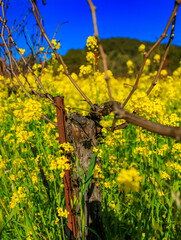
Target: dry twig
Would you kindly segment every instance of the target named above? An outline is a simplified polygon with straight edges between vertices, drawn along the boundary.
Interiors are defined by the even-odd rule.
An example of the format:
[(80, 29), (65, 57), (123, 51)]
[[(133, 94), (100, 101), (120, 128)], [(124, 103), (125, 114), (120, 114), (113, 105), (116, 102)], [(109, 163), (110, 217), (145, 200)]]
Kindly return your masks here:
[[(42, 63), (41, 71), (40, 76), (42, 75), (43, 70), (45, 66), (46, 61), (46, 57), (50, 48), (50, 47), (49, 45), (45, 53), (43, 62)], [(63, 24), (67, 23), (68, 22), (64, 22), (58, 25), (54, 34), (52, 40), (54, 39), (60, 26)]]
[[(10, 57), (10, 62), (11, 60), (11, 54), (6, 43), (4, 39), (4, 35), (3, 37), (4, 32), (4, 26), (7, 29), (9, 38), (12, 44), (13, 44), (20, 55), (25, 65), (35, 78), (38, 83), (39, 84), (41, 88), (47, 96), (52, 102), (52, 103), (54, 102), (52, 98), (45, 89), (40, 80), (36, 75), (27, 62), (19, 50), (19, 49), (16, 44), (13, 38), (12, 38), (10, 30), (6, 24), (6, 21), (4, 17), (4, 20), (3, 20), (0, 15), (0, 20), (3, 24), (3, 35), (1, 32), (1, 35), (3, 42), (6, 47), (7, 50)], [(13, 73), (14, 77), (18, 78), (17, 77), (16, 75), (15, 77), (15, 73)], [(3, 10), (3, 6), (1, 3), (2, 8)], [(23, 88), (22, 83), (21, 86)], [(13, 71), (12, 67), (11, 70)], [(24, 89), (27, 92), (25, 88)]]
[[(16, 48), (20, 54), (22, 58), (23, 59), (24, 59), (25, 64), (27, 67), (27, 64), (25, 60), (19, 50), (12, 37), (10, 33), (10, 31), (6, 24), (5, 14), (4, 9), (4, 2), (1, 1), (0, 3), (2, 8), (3, 20), (0, 16), (0, 19), (2, 23), (1, 38), (8, 54), (9, 61), (10, 67), (10, 75), (12, 74), (16, 79), (19, 84), (22, 88), (22, 89), (29, 98), (33, 98), (32, 97), (29, 93), (25, 88), (25, 87), (21, 81), (15, 73), (13, 68), (13, 64), (12, 61), (13, 61), (17, 69), (20, 74), (22, 73), (16, 61), (12, 55), (11, 51), (9, 50), (9, 46), (6, 42), (4, 38), (4, 32), (5, 28), (7, 29), (9, 36), (10, 41)], [(43, 113), (42, 115), (43, 119), (47, 121), (56, 126), (58, 125), (52, 121), (46, 116)], [(23, 74), (23, 76), (28, 84), (31, 90), (37, 95), (39, 94), (33, 89), (33, 88), (25, 76)], [(51, 96), (45, 91), (45, 95), (53, 102), (54, 102)], [(35, 76), (36, 76), (31, 68), (29, 66), (29, 68), (34, 75)], [(12, 78), (13, 77), (9, 78), (12, 79)]]
[(94, 105), (91, 101), (83, 92), (79, 87), (72, 77), (71, 76), (63, 60), (63, 59), (60, 54), (57, 53), (56, 49), (50, 41), (43, 28), (36, 13), (37, 10), (38, 12), (39, 14), (39, 11), (37, 9), (37, 6), (34, 1), (31, 0), (33, 7), (33, 11), (35, 18), (42, 33), (50, 47), (53, 51), (55, 55), (55, 56), (61, 63), (64, 69), (66, 76), (68, 77), (75, 87), (83, 97), (86, 101), (91, 107), (94, 111), (95, 108)]
[[(138, 87), (139, 82), (147, 59), (149, 56), (160, 43), (163, 39), (167, 37), (167, 32), (169, 27), (171, 23), (175, 17), (179, 6), (181, 2), (180, 0), (175, 2), (175, 6), (167, 24), (165, 29), (163, 33), (159, 39), (145, 55), (144, 58), (143, 62), (140, 69), (136, 80), (134, 86), (133, 84), (132, 89), (128, 96), (122, 105), (122, 107), (123, 109), (131, 97)], [(169, 49), (169, 47), (168, 46), (164, 55), (165, 57), (163, 57), (161, 63), (160, 62), (160, 67), (156, 77), (156, 81), (158, 79), (160, 72), (162, 68)], [(175, 24), (174, 25), (175, 27)], [(170, 43), (171, 45), (171, 42)], [(148, 93), (149, 95), (149, 92)]]
[[(176, 11), (172, 21), (172, 27), (170, 36), (169, 41), (166, 48), (165, 52), (162, 58), (162, 61), (161, 62), (155, 78), (152, 82), (150, 87), (147, 92), (147, 95), (149, 95), (152, 90), (157, 83), (157, 81), (159, 77), (160, 73), (162, 69), (167, 56), (169, 50), (171, 45), (171, 43), (174, 37), (175, 24), (177, 11)], [(177, 10), (179, 5), (177, 4), (176, 4), (175, 7), (177, 6)]]
[(102, 58), (103, 63), (103, 67), (105, 75), (105, 79), (107, 84), (108, 92), (110, 100), (113, 101), (113, 98), (111, 92), (110, 86), (109, 79), (107, 71), (108, 71), (107, 64), (107, 57), (105, 53), (102, 45), (99, 38), (97, 23), (96, 16), (96, 8), (93, 4), (91, 0), (87, 0), (91, 11), (92, 15), (94, 30), (94, 35), (97, 39), (100, 53)]

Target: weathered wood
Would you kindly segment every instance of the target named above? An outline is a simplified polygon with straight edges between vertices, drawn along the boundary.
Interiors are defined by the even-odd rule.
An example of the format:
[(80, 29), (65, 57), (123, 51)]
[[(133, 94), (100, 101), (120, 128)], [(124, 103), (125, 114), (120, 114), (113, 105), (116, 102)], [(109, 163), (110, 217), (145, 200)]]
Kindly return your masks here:
[[(74, 201), (73, 190), (73, 186), (71, 176), (71, 170), (64, 170), (65, 174), (63, 179), (64, 181), (64, 188), (65, 194), (66, 208), (69, 213), (68, 216), (68, 226), (69, 228), (72, 232), (75, 238), (77, 237), (77, 230), (76, 217), (73, 210), (71, 204), (71, 200), (72, 202)], [(64, 97), (54, 97), (57, 115), (57, 119), (59, 135), (59, 140), (60, 144), (67, 142), (66, 124), (65, 117), (64, 101)], [(67, 157), (69, 160), (68, 156)]]
[[(100, 126), (93, 120), (91, 118), (83, 116), (78, 113), (72, 113), (67, 116), (67, 131), (68, 141), (73, 145), (75, 153), (79, 160), (80, 166), (76, 163), (77, 172), (79, 173), (82, 169), (86, 175), (87, 173), (89, 164), (93, 155), (93, 148), (98, 146), (98, 140), (97, 140), (101, 130)], [(90, 240), (94, 239), (96, 240), (98, 238), (86, 227), (89, 227), (95, 231), (103, 240), (104, 238), (104, 232), (101, 214), (101, 208), (102, 194), (100, 188), (95, 183), (91, 183), (87, 190), (84, 197), (85, 201), (85, 227), (86, 225), (85, 236), (86, 240)], [(78, 224), (79, 228), (78, 235), (78, 239), (81, 239), (82, 236), (81, 231), (81, 218), (79, 213), (78, 218)], [(77, 183), (82, 182), (83, 178), (78, 174), (73, 180)], [(77, 188), (75, 188), (77, 198), (80, 198), (80, 191), (79, 184), (77, 184)], [(98, 163), (100, 166), (100, 159), (98, 159)], [(78, 213), (81, 211), (77, 209)]]

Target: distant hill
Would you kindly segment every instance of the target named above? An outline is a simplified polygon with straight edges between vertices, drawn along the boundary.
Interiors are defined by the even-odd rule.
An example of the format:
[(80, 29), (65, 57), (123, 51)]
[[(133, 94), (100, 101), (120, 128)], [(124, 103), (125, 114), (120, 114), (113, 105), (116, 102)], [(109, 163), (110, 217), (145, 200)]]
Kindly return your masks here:
[[(153, 43), (142, 41), (136, 39), (122, 38), (111, 38), (109, 39), (102, 39), (101, 42), (103, 46), (104, 50), (107, 55), (108, 67), (113, 73), (115, 77), (121, 76), (125, 76), (127, 72), (126, 62), (129, 60), (132, 60), (135, 66), (136, 71), (138, 71), (142, 62), (143, 57), (138, 51), (138, 47), (143, 43), (146, 47), (147, 52), (153, 45)], [(70, 71), (70, 72), (74, 72), (79, 73), (79, 68), (82, 64), (86, 65), (86, 49), (81, 50), (79, 49), (76, 50), (71, 48), (63, 58)], [(181, 47), (172, 45), (169, 51), (166, 62), (164, 67), (170, 74), (174, 70), (179, 66), (179, 62), (181, 59)], [(151, 55), (150, 58), (152, 59), (156, 52), (162, 56), (166, 47), (166, 44), (160, 44), (156, 49)], [(155, 70), (155, 66), (151, 66), (151, 70)], [(100, 68), (102, 68), (101, 63), (100, 64)]]

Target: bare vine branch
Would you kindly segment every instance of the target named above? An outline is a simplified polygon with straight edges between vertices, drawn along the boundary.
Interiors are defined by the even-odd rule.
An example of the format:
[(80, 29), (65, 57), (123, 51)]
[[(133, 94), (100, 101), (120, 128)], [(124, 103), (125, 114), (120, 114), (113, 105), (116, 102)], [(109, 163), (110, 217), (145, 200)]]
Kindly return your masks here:
[[(14, 45), (20, 54), (18, 47), (17, 49), (16, 43), (15, 45), (13, 40), (10, 34), (10, 31), (6, 24), (5, 14), (4, 9), (4, 2), (2, 2), (0, 3), (2, 8), (3, 20), (0, 16), (0, 19), (2, 23), (1, 38), (8, 54), (9, 61), (10, 65), (10, 74), (12, 74), (14, 78), (15, 77), (17, 81), (21, 87), (22, 89), (29, 98), (33, 98), (32, 97), (29, 93), (25, 88), (25, 87), (21, 81), (15, 73), (13, 67), (12, 61), (13, 61), (19, 73), (21, 73), (21, 71), (16, 61), (12, 55), (6, 42), (4, 38), (4, 33), (5, 27), (8, 31), (10, 40)], [(55, 126), (57, 126), (57, 124), (50, 120), (46, 115), (42, 114), (43, 119), (49, 122)], [(32, 86), (30, 84), (26, 77), (23, 74), (23, 76), (28, 84), (31, 90), (37, 95), (39, 94), (35, 92), (37, 91), (34, 91)], [(45, 90), (45, 92), (47, 98), (47, 93)], [(24, 59), (23, 57), (22, 59)], [(11, 77), (10, 79), (12, 79)], [(27, 63), (26, 64), (27, 66)], [(53, 99), (52, 100), (53, 102)]]
[[(40, 44), (40, 42), (42, 38), (42, 32), (40, 30), (40, 34), (37, 46), (36, 51), (36, 55), (38, 53), (38, 49)], [(37, 31), (38, 33), (38, 28), (39, 28), (37, 24)], [(42, 22), (42, 19), (41, 20)]]
[[(123, 109), (131, 97), (138, 87), (139, 82), (147, 59), (149, 56), (160, 43), (163, 39), (167, 37), (167, 34), (166, 34), (170, 25), (172, 21), (175, 17), (176, 14), (181, 1), (176, 1), (175, 4), (175, 6), (170, 17), (165, 29), (163, 33), (156, 43), (155, 43), (149, 51), (145, 54), (143, 62), (140, 69), (136, 80), (134, 86), (133, 84), (132, 89), (128, 96), (122, 105), (122, 107)], [(161, 69), (163, 66), (165, 59), (165, 58), (163, 58), (161, 63), (160, 64), (161, 68), (159, 68), (160, 70), (157, 74), (157, 79), (158, 79)], [(166, 53), (165, 57), (166, 57), (167, 53)], [(168, 49), (169, 51), (169, 48)]]
[[(6, 21), (4, 17), (4, 20), (3, 20), (0, 15), (0, 20), (3, 24), (6, 29), (7, 29), (9, 38), (12, 44), (13, 44), (20, 55), (25, 65), (35, 78), (38, 83), (44, 92), (51, 101), (54, 102), (52, 98), (48, 93), (42, 84), (40, 80), (36, 75), (27, 62), (19, 50), (19, 49), (16, 44), (13, 38), (12, 38), (10, 30), (6, 24)], [(11, 56), (10, 52), (8, 48), (4, 39), (4, 37), (1, 33), (1, 35), (3, 42), (5, 45), (8, 52), (9, 56)], [(2, 4), (1, 3), (2, 9), (4, 8)], [(16, 76), (15, 76), (16, 78), (18, 77)], [(3, 31), (4, 33), (4, 30)], [(10, 58), (11, 60), (11, 57)], [(22, 88), (22, 85), (21, 86)]]
[(23, 32), (26, 43), (30, 50), (32, 54), (33, 56), (34, 54), (33, 50), (28, 41), (25, 31), (24, 26), (22, 32), (23, 30)]
[[(42, 66), (40, 76), (42, 75), (43, 70), (45, 66), (46, 61), (46, 57), (50, 48), (50, 47), (49, 45), (44, 56), (44, 61), (43, 59)], [(64, 22), (58, 25), (54, 34), (52, 40), (54, 39), (58, 31), (59, 27), (63, 24), (67, 23), (68, 22)]]
[(4, 2), (1, 2), (2, 9), (3, 19), (0, 17), (1, 22), (2, 20), (3, 27), (2, 25), (1, 36), (2, 40), (5, 47), (8, 53), (10, 65), (11, 72), (14, 77), (15, 77), (19, 84), (22, 88), (25, 93), (30, 97), (31, 97), (29, 93), (26, 90), (24, 86), (15, 73), (13, 69), (12, 60), (11, 53), (4, 38), (4, 32), (6, 25), (6, 21), (4, 11)]
[[(63, 59), (60, 54), (57, 53), (56, 49), (50, 41), (44, 30), (44, 29), (41, 24), (37, 15), (36, 12), (37, 11), (40, 12), (37, 9), (38, 9), (36, 4), (35, 2), (31, 0), (33, 7), (33, 13), (40, 29), (47, 42), (54, 53), (56, 57), (61, 63), (64, 69), (66, 75), (70, 80), (76, 88), (86, 101), (91, 107), (94, 111), (95, 108), (94, 105), (91, 101), (83, 92), (79, 87), (72, 77), (71, 76), (63, 60)], [(36, 8), (36, 11), (35, 10)]]
[(177, 12), (176, 12), (173, 18), (172, 25), (172, 27), (170, 36), (169, 41), (166, 48), (165, 52), (162, 58), (162, 61), (161, 62), (155, 78), (152, 82), (150, 87), (147, 91), (147, 95), (149, 95), (152, 90), (157, 83), (157, 81), (159, 77), (160, 73), (162, 69), (167, 56), (169, 50), (171, 45), (171, 43), (174, 37), (174, 33), (175, 27), (176, 16)]
[(92, 15), (94, 30), (94, 35), (97, 39), (100, 53), (102, 58), (103, 63), (103, 67), (105, 75), (105, 79), (107, 84), (108, 92), (110, 100), (113, 101), (113, 97), (112, 96), (110, 87), (108, 74), (107, 71), (108, 71), (107, 64), (107, 56), (104, 51), (103, 47), (100, 41), (98, 31), (96, 16), (96, 8), (93, 4), (91, 0), (87, 0), (91, 11)]
[(181, 128), (176, 127), (172, 127), (164, 125), (157, 123), (152, 122), (146, 119), (141, 117), (134, 114), (132, 114), (127, 111), (123, 109), (121, 103), (115, 101), (111, 101), (102, 104), (99, 109), (99, 112), (104, 116), (108, 115), (112, 112), (114, 112), (116, 116), (116, 119), (122, 119), (126, 120), (127, 123), (125, 123), (124, 123), (121, 125), (115, 127), (115, 130), (121, 129), (127, 127), (127, 124), (130, 123), (134, 125), (139, 126), (149, 131), (162, 135), (174, 138), (178, 141), (181, 141)]
[[(175, 1), (175, 6), (164, 31), (160, 38), (145, 55), (144, 58), (143, 62), (140, 69), (136, 80), (134, 85), (130, 87), (132, 87), (132, 89), (122, 106), (123, 109), (131, 97), (138, 87), (139, 81), (143, 71), (146, 61), (149, 56), (160, 43), (166, 36), (167, 38), (167, 34), (166, 34), (171, 23), (172, 21), (172, 28), (168, 44), (167, 45), (166, 49), (161, 62), (156, 76), (147, 92), (147, 96), (148, 95), (156, 84), (165, 61), (172, 41), (174, 37), (174, 33), (176, 16), (178, 8), (181, 2), (180, 0), (179, 1)], [(116, 130), (119, 126), (115, 126), (116, 121), (114, 117), (114, 120), (112, 126), (112, 131)]]
[(57, 127), (58, 127), (57, 123), (54, 122), (49, 119), (46, 115), (42, 114), (43, 119), (49, 122), (53, 125)]
[(22, 26), (30, 12), (30, 11), (29, 9), (26, 15), (25, 15), (23, 19), (13, 31), (13, 27), (12, 29), (12, 33), (15, 32)]
[(149, 131), (162, 135), (174, 138), (178, 141), (181, 141), (181, 128), (176, 127), (172, 127), (164, 125), (157, 123), (152, 122), (148, 120), (135, 115), (128, 112), (123, 109), (119, 108), (116, 107), (115, 110), (117, 118), (118, 119), (123, 119), (127, 121), (129, 123), (131, 123), (137, 126), (139, 126)]

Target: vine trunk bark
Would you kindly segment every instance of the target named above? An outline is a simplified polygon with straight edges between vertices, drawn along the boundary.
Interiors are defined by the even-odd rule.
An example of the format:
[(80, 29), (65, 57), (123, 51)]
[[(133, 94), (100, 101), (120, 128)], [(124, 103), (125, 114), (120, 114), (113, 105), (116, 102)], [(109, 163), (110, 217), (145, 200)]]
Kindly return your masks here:
[[(68, 141), (73, 145), (75, 153), (78, 158), (78, 162), (75, 163), (77, 171), (77, 173), (74, 177), (74, 187), (76, 194), (77, 198), (80, 199), (80, 185), (83, 181), (83, 174), (85, 174), (87, 174), (89, 165), (93, 154), (93, 148), (98, 146), (98, 141), (97, 139), (101, 131), (101, 129), (94, 120), (88, 117), (83, 116), (78, 113), (74, 113), (67, 115), (66, 126), (67, 131)], [(99, 186), (94, 183), (90, 183), (90, 184), (84, 196), (85, 202), (84, 210), (85, 214), (85, 239), (88, 240), (97, 239), (96, 235), (89, 229), (92, 229), (99, 235), (101, 239), (104, 239), (104, 232), (102, 220), (101, 209), (102, 194)], [(81, 220), (80, 209), (81, 208), (77, 209), (78, 215), (78, 239), (82, 239), (81, 226)], [(97, 162), (100, 166), (100, 160), (98, 157)], [(84, 172), (80, 176), (80, 172)]]

